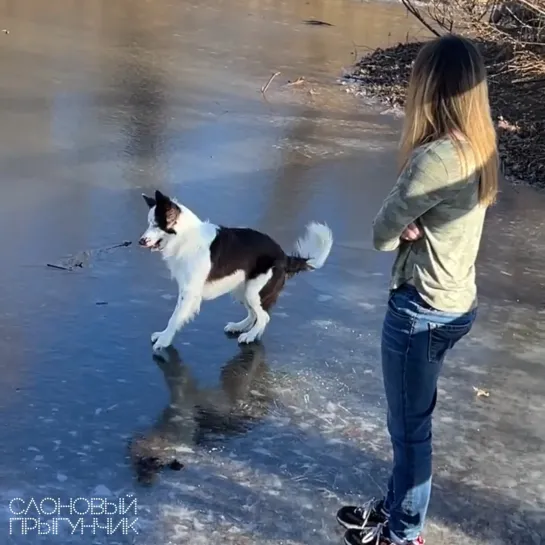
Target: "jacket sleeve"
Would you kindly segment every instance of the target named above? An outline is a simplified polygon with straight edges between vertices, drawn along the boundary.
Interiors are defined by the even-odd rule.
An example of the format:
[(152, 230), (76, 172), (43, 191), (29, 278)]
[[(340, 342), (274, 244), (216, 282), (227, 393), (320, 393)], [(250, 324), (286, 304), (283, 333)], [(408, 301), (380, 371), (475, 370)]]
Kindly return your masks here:
[(443, 200), (446, 194), (449, 183), (447, 171), (443, 162), (437, 154), (428, 149), (415, 154), (400, 175), (395, 185), (385, 200), (373, 222), (373, 245), (376, 250), (385, 251), (394, 251), (400, 246), (400, 237), (405, 228)]

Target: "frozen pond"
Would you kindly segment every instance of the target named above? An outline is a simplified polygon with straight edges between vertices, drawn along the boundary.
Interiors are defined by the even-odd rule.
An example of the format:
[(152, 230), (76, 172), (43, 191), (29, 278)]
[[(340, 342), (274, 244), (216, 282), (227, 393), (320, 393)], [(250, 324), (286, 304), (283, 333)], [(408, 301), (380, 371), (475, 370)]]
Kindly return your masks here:
[[(0, 286), (0, 542), (11, 544), (191, 545), (226, 544), (323, 545), (342, 542), (334, 515), (340, 503), (381, 493), (390, 465), (379, 357), (379, 335), (392, 256), (371, 251), (370, 222), (394, 179), (399, 122), (340, 91), (334, 80), (364, 47), (385, 46), (418, 33), (399, 6), (334, 0), (258, 1), (80, 0), (0, 0), (2, 34), (0, 100), (0, 228), (4, 236)], [(531, 190), (506, 188), (487, 225), (480, 266), (481, 309), (477, 326), (446, 364), (435, 428), (436, 478), (427, 537), (432, 544), (526, 545), (545, 543), (545, 244), (543, 234), (545, 198)], [(224, 224), (256, 227), (271, 234), (288, 250), (309, 220), (327, 221), (337, 242), (323, 270), (290, 280), (261, 344), (243, 349), (222, 334), (226, 322), (242, 318), (240, 308), (227, 298), (205, 304), (199, 318), (178, 335), (170, 361), (153, 361), (149, 338), (170, 316), (176, 292), (158, 258), (133, 246), (84, 255), (83, 267), (70, 272), (45, 267), (85, 251), (137, 239), (145, 226), (146, 208), (139, 194), (156, 188), (174, 194), (199, 215)], [(139, 482), (129, 456), (148, 452), (184, 464), (182, 471), (164, 470), (150, 483)], [(99, 526), (108, 522), (99, 505), (117, 505), (111, 532), (92, 524), (91, 499)], [(40, 536), (30, 520), (41, 516), (52, 531)], [(272, 74), (279, 71), (263, 99), (260, 90)], [(335, 26), (307, 26), (306, 19), (320, 19)], [(474, 387), (490, 391), (490, 397), (477, 397)], [(123, 497), (126, 513), (122, 518), (117, 507)]]

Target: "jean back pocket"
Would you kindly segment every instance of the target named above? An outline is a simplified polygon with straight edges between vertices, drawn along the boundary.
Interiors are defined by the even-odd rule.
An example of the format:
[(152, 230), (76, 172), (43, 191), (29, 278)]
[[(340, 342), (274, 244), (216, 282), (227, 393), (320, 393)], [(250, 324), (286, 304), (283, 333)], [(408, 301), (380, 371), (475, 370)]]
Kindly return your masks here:
[(461, 324), (454, 324), (428, 323), (428, 358), (431, 363), (439, 364), (443, 362), (444, 357), (448, 350), (452, 349), (458, 341), (468, 334), (472, 327), (473, 321), (468, 321), (467, 323)]

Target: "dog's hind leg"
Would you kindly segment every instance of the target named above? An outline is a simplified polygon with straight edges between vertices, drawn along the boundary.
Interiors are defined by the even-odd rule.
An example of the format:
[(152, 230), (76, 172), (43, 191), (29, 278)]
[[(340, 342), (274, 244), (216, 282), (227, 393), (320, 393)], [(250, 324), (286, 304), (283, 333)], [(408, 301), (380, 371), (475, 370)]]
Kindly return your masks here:
[(286, 278), (285, 268), (279, 267), (274, 267), (272, 277), (263, 288), (260, 293), (261, 305), (265, 312), (269, 312), (276, 302), (285, 284)]
[(246, 282), (245, 298), (248, 305), (255, 316), (255, 323), (248, 331), (241, 334), (238, 338), (238, 343), (251, 343), (260, 338), (270, 320), (270, 315), (263, 309), (260, 293), (267, 284), (273, 277), (274, 271), (272, 267), (266, 272)]
[(245, 307), (248, 314), (246, 318), (239, 322), (230, 322), (225, 326), (224, 331), (229, 334), (240, 333), (246, 332), (250, 330), (256, 322), (257, 318), (251, 307), (246, 299), (246, 283), (240, 291), (235, 294), (235, 298), (241, 302)]

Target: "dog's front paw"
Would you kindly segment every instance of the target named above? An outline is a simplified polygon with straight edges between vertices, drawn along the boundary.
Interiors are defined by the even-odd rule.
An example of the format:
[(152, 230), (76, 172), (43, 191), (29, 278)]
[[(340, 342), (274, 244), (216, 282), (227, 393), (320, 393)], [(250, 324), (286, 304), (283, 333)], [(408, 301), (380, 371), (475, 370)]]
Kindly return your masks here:
[(237, 332), (237, 328), (238, 324), (234, 322), (228, 322), (224, 328), (224, 332), (228, 334), (234, 333)]
[(166, 331), (162, 331), (164, 332), (159, 332), (153, 333), (151, 338), (154, 352), (158, 352), (172, 345), (173, 335)]
[(241, 324), (240, 322), (229, 322), (224, 328), (224, 332), (228, 334), (233, 334), (243, 332), (245, 329), (245, 324)]

